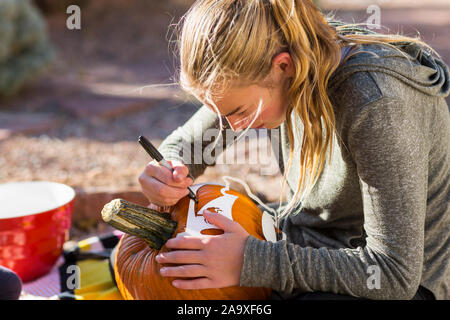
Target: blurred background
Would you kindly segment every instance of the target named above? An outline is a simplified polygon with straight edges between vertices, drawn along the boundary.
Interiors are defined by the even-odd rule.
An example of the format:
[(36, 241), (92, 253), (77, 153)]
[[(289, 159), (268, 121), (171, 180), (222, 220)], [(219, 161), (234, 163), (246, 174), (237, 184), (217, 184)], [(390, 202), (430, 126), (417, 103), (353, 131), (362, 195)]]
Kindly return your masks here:
[[(111, 199), (119, 197), (141, 204), (146, 202), (139, 190), (138, 176), (150, 159), (137, 143), (137, 136), (144, 134), (157, 145), (170, 133), (189, 118), (199, 107), (198, 102), (185, 94), (175, 85), (171, 85), (176, 79), (177, 57), (174, 48), (176, 36), (174, 32), (175, 25), (193, 2), (186, 0), (5, 0), (0, 2), (0, 183), (33, 180), (44, 180), (66, 183), (77, 191), (71, 234), (73, 240), (92, 234), (100, 234), (109, 230), (101, 221), (100, 210)], [(371, 3), (380, 7), (380, 23), (384, 28), (376, 31), (403, 34), (413, 36), (420, 34), (424, 40), (440, 53), (446, 63), (450, 63), (450, 0), (409, 1), (405, 0), (364, 1), (358, 0), (322, 0), (316, 2), (325, 13), (332, 13), (345, 22), (366, 22), (372, 13), (367, 11)], [(251, 189), (265, 201), (274, 201), (278, 199), (280, 176), (273, 158), (263, 160), (275, 168), (274, 175), (262, 176), (257, 166), (245, 164), (221, 165), (211, 168), (196, 182), (211, 181), (222, 182), (221, 175), (245, 177)], [(70, 5), (77, 5), (81, 10), (80, 29), (68, 29), (67, 24), (70, 13), (65, 12)], [(252, 152), (243, 145), (242, 152)], [(241, 190), (239, 185), (232, 186)]]

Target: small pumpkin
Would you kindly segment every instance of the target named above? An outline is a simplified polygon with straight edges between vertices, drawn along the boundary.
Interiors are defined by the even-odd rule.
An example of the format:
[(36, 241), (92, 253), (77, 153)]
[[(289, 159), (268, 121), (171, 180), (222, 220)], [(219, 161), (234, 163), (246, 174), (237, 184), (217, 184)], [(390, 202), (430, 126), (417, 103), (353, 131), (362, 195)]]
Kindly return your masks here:
[[(165, 266), (156, 262), (155, 258), (158, 253), (168, 251), (164, 246), (154, 245), (154, 238), (150, 237), (146, 239), (137, 233), (143, 230), (127, 229), (136, 235), (125, 234), (120, 241), (116, 250), (114, 265), (115, 280), (124, 299), (149, 300), (203, 300), (207, 299), (222, 300), (247, 300), (268, 299), (271, 290), (267, 288), (243, 287), (236, 286), (216, 289), (184, 290), (173, 287), (171, 283), (174, 278), (160, 276), (160, 268)], [(183, 233), (195, 235), (203, 234), (216, 235), (224, 232), (209, 224), (202, 218), (202, 210), (209, 209), (227, 215), (242, 226), (249, 234), (259, 239), (264, 239), (261, 223), (262, 213), (250, 198), (232, 189), (227, 188), (221, 185), (209, 184), (191, 186), (199, 200), (197, 204), (188, 197), (183, 198), (169, 210), (171, 224), (174, 220), (177, 224), (173, 236)], [(166, 230), (149, 233), (158, 234), (163, 238), (170, 225), (164, 222), (158, 225)], [(169, 237), (166, 233), (166, 238), (161, 240), (165, 242)], [(154, 223), (144, 223), (144, 227)], [(142, 229), (142, 226), (136, 227)]]

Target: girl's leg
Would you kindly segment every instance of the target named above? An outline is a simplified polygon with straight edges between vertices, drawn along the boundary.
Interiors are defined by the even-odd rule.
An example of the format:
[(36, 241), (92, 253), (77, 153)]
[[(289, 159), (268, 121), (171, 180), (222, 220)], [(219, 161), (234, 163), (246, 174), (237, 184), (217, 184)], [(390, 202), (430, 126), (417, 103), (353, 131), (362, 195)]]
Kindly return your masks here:
[(19, 277), (11, 270), (0, 265), (0, 300), (18, 300), (22, 289), (22, 283)]
[(290, 294), (286, 294), (275, 291), (272, 291), (270, 298), (272, 300), (365, 300), (365, 299), (354, 297), (353, 296), (336, 294), (323, 292), (316, 292), (306, 293), (294, 294), (296, 293)]
[[(288, 295), (274, 291), (273, 290), (270, 299), (277, 300), (366, 300), (368, 299), (353, 297), (353, 296), (322, 292), (314, 292), (308, 293), (294, 294)], [(419, 285), (419, 288), (412, 300), (435, 300), (434, 295), (427, 289)]]

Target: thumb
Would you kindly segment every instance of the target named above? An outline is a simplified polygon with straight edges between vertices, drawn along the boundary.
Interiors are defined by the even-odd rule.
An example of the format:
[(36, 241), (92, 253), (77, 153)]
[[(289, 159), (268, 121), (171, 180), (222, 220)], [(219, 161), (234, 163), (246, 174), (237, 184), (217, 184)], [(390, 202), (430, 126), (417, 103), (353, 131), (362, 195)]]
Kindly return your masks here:
[(230, 219), (219, 213), (213, 212), (207, 209), (205, 209), (203, 213), (203, 215), (207, 222), (216, 226), (221, 229), (225, 232), (228, 231), (232, 231), (236, 229), (237, 223), (234, 221)]

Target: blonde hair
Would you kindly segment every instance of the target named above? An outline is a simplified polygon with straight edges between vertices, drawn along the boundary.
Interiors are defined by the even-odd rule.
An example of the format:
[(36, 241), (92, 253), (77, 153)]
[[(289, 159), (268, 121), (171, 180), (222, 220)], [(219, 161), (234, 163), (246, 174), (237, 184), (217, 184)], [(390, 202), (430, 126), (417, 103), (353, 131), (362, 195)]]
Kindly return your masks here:
[[(295, 72), (288, 89), (289, 103), (286, 114), (286, 125), (290, 146), (290, 153), (287, 167), (283, 174), (282, 190), (284, 190), (287, 175), (292, 165), (294, 140), (297, 133), (292, 121), (293, 112), (301, 118), (304, 128), (300, 157), (300, 179), (293, 197), (285, 207), (282, 215), (290, 213), (311, 190), (319, 177), (324, 165), (326, 152), (329, 147), (331, 162), (333, 136), (335, 132), (335, 114), (327, 92), (327, 88), (330, 77), (340, 64), (342, 46), (350, 44), (380, 43), (396, 48), (393, 44), (403, 42), (412, 42), (427, 46), (418, 39), (399, 35), (385, 35), (372, 32), (361, 32), (357, 24), (337, 24), (333, 26), (311, 0), (197, 0), (183, 17), (181, 35), (179, 42), (180, 68), (179, 83), (183, 89), (212, 105), (219, 113), (213, 101), (215, 96), (222, 94), (230, 84), (237, 81), (247, 85), (259, 82), (267, 77), (271, 69), (273, 57), (282, 52), (289, 52), (294, 66)], [(219, 115), (219, 122), (222, 130), (222, 120)], [(280, 205), (284, 195), (280, 194)]]

